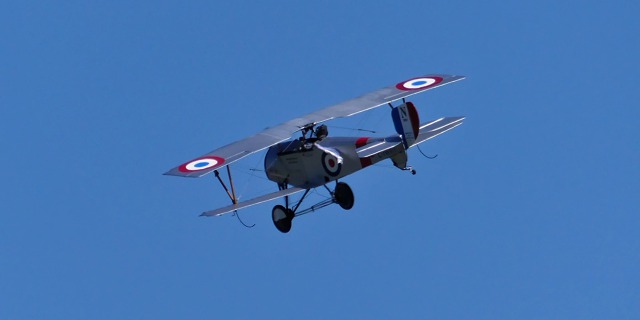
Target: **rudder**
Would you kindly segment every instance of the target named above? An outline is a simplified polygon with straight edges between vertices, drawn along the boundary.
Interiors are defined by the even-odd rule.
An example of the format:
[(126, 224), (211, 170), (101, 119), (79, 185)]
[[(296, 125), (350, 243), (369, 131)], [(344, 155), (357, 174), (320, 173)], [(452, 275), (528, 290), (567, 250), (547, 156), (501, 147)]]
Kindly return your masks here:
[(419, 134), (420, 126), (419, 116), (416, 108), (412, 102), (406, 102), (399, 106), (392, 108), (392, 117), (396, 131), (401, 137), (406, 150), (414, 144)]

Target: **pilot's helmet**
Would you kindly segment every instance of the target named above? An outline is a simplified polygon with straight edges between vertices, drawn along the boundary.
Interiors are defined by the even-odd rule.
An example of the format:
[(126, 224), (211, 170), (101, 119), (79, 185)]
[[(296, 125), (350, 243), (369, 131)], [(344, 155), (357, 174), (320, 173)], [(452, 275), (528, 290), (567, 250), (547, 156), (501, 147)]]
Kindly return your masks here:
[(328, 137), (328, 130), (327, 126), (323, 124), (323, 125), (318, 126), (315, 130), (316, 137), (321, 140), (322, 139), (324, 139), (327, 135)]

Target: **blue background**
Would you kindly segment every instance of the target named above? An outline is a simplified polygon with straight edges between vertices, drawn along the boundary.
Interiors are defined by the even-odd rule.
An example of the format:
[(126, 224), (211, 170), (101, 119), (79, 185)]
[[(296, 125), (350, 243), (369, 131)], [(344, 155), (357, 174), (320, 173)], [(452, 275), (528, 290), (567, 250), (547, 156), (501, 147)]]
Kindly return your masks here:
[[(640, 7), (636, 1), (481, 1), (386, 1), (260, 2), (238, 1), (7, 1), (0, 3), (0, 144), (2, 148), (0, 190), (0, 319), (152, 319), (255, 318), (355, 319), (424, 318), (447, 319), (638, 319), (640, 312), (640, 199), (639, 101)], [(419, 171), (415, 177), (385, 162), (346, 178), (357, 196), (354, 209), (346, 213), (336, 206), (296, 219), (292, 232), (283, 236), (273, 227), (269, 213), (276, 201), (241, 211), (242, 219), (256, 227), (245, 230), (232, 215), (200, 219), (199, 212), (229, 204), (215, 178), (185, 179), (160, 175), (170, 168), (270, 126), (399, 81), (428, 73), (463, 74), (468, 79), (413, 97), (423, 121), (443, 116), (467, 115), (464, 125), (422, 145), (423, 152), (440, 156), (431, 161), (412, 149), (409, 162)], [(381, 136), (394, 132), (388, 108), (382, 108), (328, 124), (331, 136), (372, 134), (334, 127), (373, 129)], [(263, 178), (261, 153), (233, 166), (237, 188), (244, 199), (276, 188)]]

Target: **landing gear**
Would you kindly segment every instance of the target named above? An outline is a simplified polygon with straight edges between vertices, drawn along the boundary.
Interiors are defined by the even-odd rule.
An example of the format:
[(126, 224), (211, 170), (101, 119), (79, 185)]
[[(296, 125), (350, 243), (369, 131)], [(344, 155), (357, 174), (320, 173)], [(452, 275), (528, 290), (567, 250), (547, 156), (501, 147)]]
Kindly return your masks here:
[(284, 233), (288, 233), (291, 229), (292, 225), (292, 221), (295, 216), (294, 212), (292, 210), (281, 205), (276, 205), (272, 210), (272, 219), (275, 226), (280, 232)]
[(336, 186), (335, 190), (333, 194), (333, 198), (334, 198), (336, 203), (342, 208), (346, 210), (350, 210), (354, 204), (354, 195), (350, 187), (346, 183), (338, 182)]
[[(292, 209), (289, 208), (289, 201), (288, 197), (285, 197), (286, 206), (276, 205), (272, 210), (272, 220), (276, 228), (283, 233), (287, 233), (291, 230), (293, 218), (312, 212), (329, 205), (336, 203), (345, 210), (350, 210), (354, 204), (354, 195), (350, 187), (346, 183), (338, 182), (333, 192), (325, 185), (325, 186), (331, 195), (331, 197), (316, 204), (306, 209), (298, 211), (300, 205), (311, 189), (306, 190), (306, 191), (302, 197)], [(283, 188), (287, 186), (280, 186)]]

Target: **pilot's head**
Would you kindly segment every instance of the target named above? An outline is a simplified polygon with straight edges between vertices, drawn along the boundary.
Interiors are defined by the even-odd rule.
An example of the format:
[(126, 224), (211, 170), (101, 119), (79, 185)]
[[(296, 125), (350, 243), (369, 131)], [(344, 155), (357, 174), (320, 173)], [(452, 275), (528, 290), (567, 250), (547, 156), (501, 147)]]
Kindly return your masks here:
[(327, 126), (323, 124), (317, 127), (316, 126), (315, 133), (316, 137), (320, 140), (324, 139), (327, 135), (328, 137), (328, 130)]

